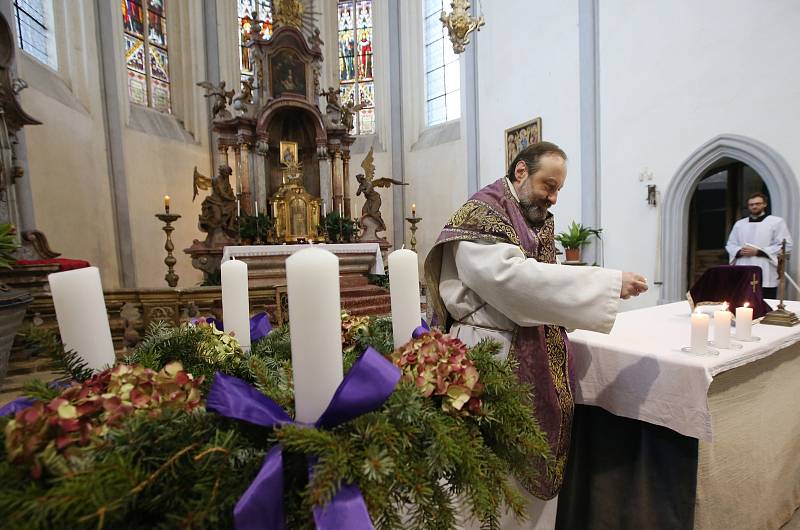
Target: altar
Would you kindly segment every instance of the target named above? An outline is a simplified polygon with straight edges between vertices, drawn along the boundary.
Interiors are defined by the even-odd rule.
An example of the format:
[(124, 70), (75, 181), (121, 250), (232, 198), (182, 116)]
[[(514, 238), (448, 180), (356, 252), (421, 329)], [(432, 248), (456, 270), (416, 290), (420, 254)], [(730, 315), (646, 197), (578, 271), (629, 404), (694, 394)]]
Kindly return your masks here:
[[(800, 327), (753, 325), (753, 335), (761, 338), (756, 342), (744, 342), (741, 350), (720, 350), (719, 356), (696, 356), (680, 351), (690, 340), (690, 311), (688, 303), (682, 302), (619, 314), (611, 335), (579, 331), (570, 334), (576, 370), (576, 409), (572, 447), (564, 486), (559, 498), (558, 528), (780, 528), (800, 505), (800, 343)], [(788, 310), (800, 311), (800, 302), (785, 302)]]

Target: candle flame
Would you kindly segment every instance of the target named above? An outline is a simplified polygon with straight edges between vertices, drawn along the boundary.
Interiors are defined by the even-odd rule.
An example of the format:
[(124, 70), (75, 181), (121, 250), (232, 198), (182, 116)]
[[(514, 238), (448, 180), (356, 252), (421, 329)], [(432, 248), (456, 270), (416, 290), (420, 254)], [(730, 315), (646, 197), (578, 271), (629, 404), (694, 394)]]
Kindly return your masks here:
[(728, 310), (729, 306), (728, 302), (724, 302), (722, 306), (722, 310)]
[(749, 302), (745, 302), (742, 307), (749, 307)]

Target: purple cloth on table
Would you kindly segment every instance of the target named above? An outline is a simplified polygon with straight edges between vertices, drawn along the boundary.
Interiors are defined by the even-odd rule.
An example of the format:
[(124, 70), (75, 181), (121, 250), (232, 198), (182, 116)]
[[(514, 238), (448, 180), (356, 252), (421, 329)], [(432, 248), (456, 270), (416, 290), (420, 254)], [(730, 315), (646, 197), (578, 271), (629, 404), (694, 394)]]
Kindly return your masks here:
[(746, 301), (753, 309), (753, 318), (760, 318), (773, 309), (763, 300), (762, 287), (762, 272), (759, 266), (735, 266), (726, 265), (709, 268), (690, 289), (691, 302), (696, 306), (702, 303), (711, 304), (721, 304), (727, 301), (731, 312), (735, 312), (735, 308), (742, 306)]
[[(268, 314), (265, 311), (250, 318), (250, 338), (253, 343), (265, 337), (272, 329)], [(210, 317), (205, 320), (211, 324), (212, 322), (219, 331), (224, 331), (223, 322), (213, 317)]]

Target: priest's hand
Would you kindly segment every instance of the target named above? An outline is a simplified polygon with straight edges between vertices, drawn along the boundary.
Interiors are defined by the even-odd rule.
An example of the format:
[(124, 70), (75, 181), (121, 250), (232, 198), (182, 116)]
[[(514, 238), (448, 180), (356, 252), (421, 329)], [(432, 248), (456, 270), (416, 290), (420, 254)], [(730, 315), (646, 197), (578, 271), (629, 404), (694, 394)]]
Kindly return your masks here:
[(632, 296), (636, 296), (648, 290), (647, 279), (638, 274), (630, 272), (622, 272), (622, 284), (620, 294), (620, 299), (627, 299)]
[(758, 254), (758, 250), (752, 247), (746, 246), (740, 250), (741, 257), (742, 256), (748, 257), (755, 256)]

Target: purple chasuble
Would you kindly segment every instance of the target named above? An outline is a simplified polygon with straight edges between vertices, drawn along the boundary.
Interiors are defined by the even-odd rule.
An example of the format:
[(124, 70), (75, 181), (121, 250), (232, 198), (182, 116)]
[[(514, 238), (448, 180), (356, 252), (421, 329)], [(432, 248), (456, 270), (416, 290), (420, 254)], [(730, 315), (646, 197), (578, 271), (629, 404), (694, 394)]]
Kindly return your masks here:
[[(547, 437), (556, 465), (553, 473), (547, 473), (543, 463), (538, 464), (540, 471), (538, 480), (533, 484), (524, 484), (531, 493), (542, 499), (550, 499), (557, 495), (563, 480), (563, 473), (569, 448), (574, 405), (574, 385), (573, 362), (565, 329), (557, 326), (542, 325), (533, 327), (515, 327), (509, 356), (514, 356), (519, 364), (517, 375), (521, 381), (531, 387), (535, 417)], [(443, 244), (454, 241), (488, 241), (509, 243), (520, 247), (526, 257), (545, 263), (555, 263), (554, 224), (551, 214), (539, 228), (529, 224), (510, 189), (507, 178), (502, 178), (474, 194), (450, 219), (440, 234), (425, 263), (425, 276), (431, 301), (441, 323), (447, 322), (449, 315), (439, 292)]]

